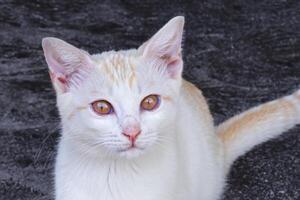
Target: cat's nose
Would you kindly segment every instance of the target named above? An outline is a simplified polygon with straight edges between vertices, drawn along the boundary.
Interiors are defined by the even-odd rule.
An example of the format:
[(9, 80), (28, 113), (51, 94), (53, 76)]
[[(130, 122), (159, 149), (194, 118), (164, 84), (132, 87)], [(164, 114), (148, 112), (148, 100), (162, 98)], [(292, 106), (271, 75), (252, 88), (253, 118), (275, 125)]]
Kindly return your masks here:
[(138, 136), (140, 135), (141, 131), (140, 126), (136, 125), (133, 126), (130, 126), (125, 128), (122, 132), (123, 135), (129, 139), (129, 140), (132, 144), (133, 146)]

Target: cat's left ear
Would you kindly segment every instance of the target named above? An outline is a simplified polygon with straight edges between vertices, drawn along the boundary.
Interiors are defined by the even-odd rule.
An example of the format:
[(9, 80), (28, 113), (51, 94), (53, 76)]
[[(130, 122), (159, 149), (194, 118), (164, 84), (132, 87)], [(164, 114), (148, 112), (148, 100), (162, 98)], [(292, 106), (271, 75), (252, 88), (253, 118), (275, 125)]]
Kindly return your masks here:
[(51, 78), (54, 87), (59, 94), (63, 93), (68, 92), (71, 86), (79, 87), (79, 85), (85, 77), (89, 69), (93, 68), (94, 64), (92, 60), (90, 55), (86, 52), (64, 41), (57, 38), (49, 37), (43, 39), (42, 44), (43, 49), (46, 60), (48, 65)]
[(165, 25), (149, 40), (142, 45), (138, 50), (140, 55), (147, 59), (156, 61), (163, 64), (161, 65), (168, 68), (166, 70), (171, 78), (177, 78), (181, 77), (182, 70), (183, 66), (182, 54), (181, 53), (182, 42), (184, 22), (184, 17), (178, 16), (173, 18)]

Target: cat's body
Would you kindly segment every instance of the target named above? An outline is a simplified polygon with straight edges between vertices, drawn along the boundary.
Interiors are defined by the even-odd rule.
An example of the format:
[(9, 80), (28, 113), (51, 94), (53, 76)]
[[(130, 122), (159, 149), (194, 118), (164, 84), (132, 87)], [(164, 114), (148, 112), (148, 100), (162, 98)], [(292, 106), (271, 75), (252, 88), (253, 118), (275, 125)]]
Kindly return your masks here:
[[(215, 128), (207, 103), (200, 91), (195, 86), (181, 78), (182, 65), (181, 54), (181, 43), (183, 20), (180, 16), (172, 20), (153, 37), (137, 50), (111, 52), (91, 56), (60, 40), (51, 38), (43, 40), (43, 46), (54, 86), (57, 92), (57, 101), (62, 121), (62, 136), (59, 145), (55, 174), (56, 200), (201, 200), (218, 200), (225, 185), (226, 176), (230, 166), (234, 160), (257, 144), (276, 136), (300, 122), (300, 96), (299, 92), (279, 100), (268, 103), (250, 110), (227, 121)], [(99, 100), (105, 99), (105, 106), (112, 106), (114, 110), (97, 116), (90, 105)], [(147, 95), (158, 98), (157, 105), (148, 110), (143, 110), (143, 98)], [(102, 111), (107, 111), (101, 106)], [(134, 134), (138, 128), (138, 134)], [(127, 134), (128, 129), (131, 136)]]
[[(176, 120), (173, 126), (168, 128), (166, 135), (170, 135), (175, 140), (172, 142), (166, 142), (163, 147), (159, 147), (148, 153), (133, 160), (119, 159), (108, 160), (94, 157), (90, 158), (85, 154), (80, 157), (80, 152), (76, 152), (76, 147), (63, 138), (60, 142), (56, 167), (56, 183), (57, 199), (88, 200), (100, 199), (137, 200), (144, 200), (161, 199), (165, 200), (202, 199), (216, 199), (220, 194), (224, 185), (225, 175), (222, 146), (215, 133), (212, 119), (205, 101), (196, 87), (189, 83), (184, 81), (182, 88), (181, 97), (178, 103), (178, 111)], [(71, 188), (67, 196), (61, 188)], [(193, 112), (195, 108), (202, 112)], [(189, 108), (183, 110), (179, 108)]]

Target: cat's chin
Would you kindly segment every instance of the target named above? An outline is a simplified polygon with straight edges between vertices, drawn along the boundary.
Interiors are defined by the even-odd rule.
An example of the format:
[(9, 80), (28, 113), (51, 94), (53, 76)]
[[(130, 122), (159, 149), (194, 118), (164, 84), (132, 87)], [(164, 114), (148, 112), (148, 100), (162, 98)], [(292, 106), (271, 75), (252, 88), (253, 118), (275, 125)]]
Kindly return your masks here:
[(127, 158), (125, 159), (130, 159), (138, 157), (144, 153), (145, 151), (145, 149), (138, 147), (128, 147), (130, 148), (123, 149), (119, 151), (118, 150), (118, 154), (122, 157)]

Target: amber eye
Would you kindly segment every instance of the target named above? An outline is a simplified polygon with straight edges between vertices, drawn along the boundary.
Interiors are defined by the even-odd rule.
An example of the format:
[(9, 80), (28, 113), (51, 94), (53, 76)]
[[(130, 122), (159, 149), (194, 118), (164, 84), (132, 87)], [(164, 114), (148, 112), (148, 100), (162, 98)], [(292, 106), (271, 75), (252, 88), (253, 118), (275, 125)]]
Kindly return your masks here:
[(153, 110), (159, 106), (160, 102), (160, 97), (157, 95), (150, 95), (146, 97), (142, 100), (141, 104), (141, 108), (144, 110), (148, 110), (149, 111)]
[(94, 111), (95, 112), (98, 114), (102, 115), (106, 115), (111, 113), (113, 112), (113, 108), (111, 104), (108, 101), (104, 100), (100, 100), (96, 101), (91, 104)]

